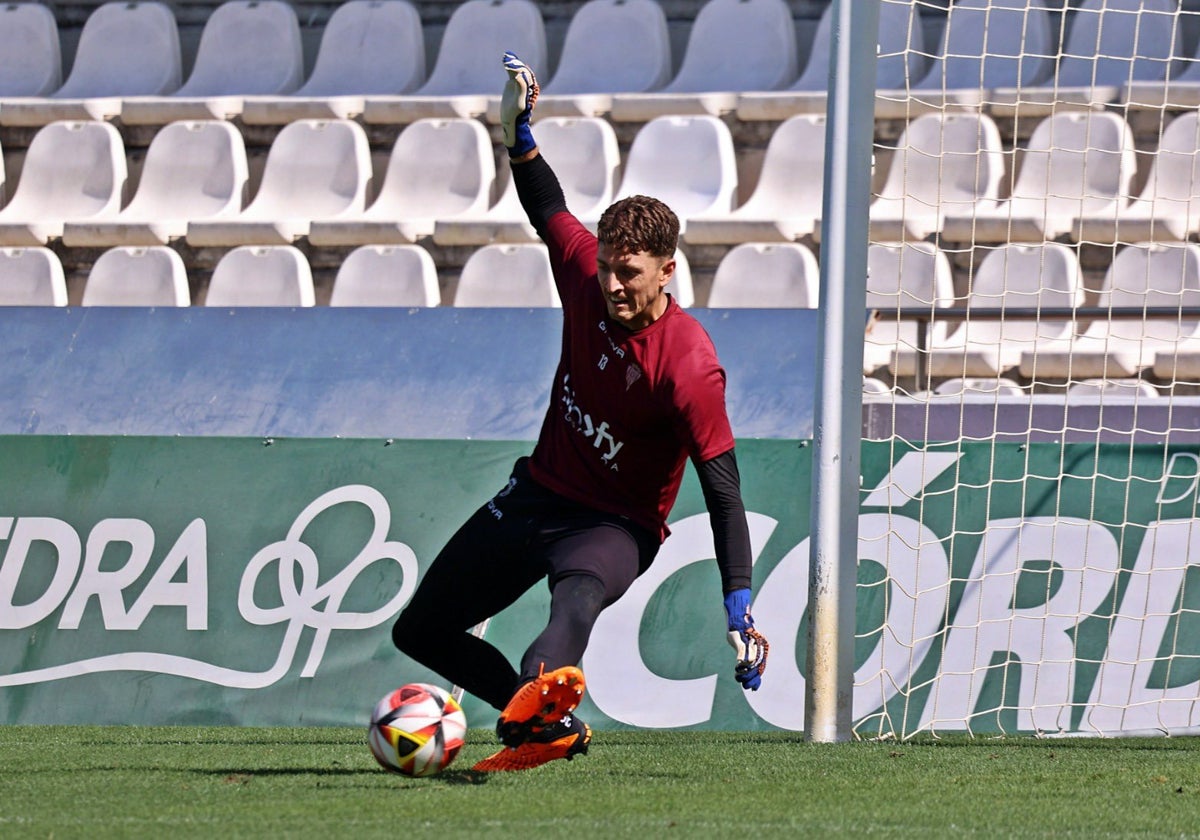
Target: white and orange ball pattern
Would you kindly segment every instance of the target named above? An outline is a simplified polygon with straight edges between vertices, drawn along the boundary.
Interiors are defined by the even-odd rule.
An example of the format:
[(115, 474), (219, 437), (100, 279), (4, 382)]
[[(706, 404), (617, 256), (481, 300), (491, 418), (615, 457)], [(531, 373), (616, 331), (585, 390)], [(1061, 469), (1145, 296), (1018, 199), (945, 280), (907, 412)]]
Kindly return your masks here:
[(463, 746), (467, 723), (460, 705), (446, 690), (429, 684), (413, 683), (392, 691), (377, 703), (371, 716), (368, 735), (370, 749), (381, 766), (390, 771), (413, 777), (432, 776), (444, 770), (453, 760)]

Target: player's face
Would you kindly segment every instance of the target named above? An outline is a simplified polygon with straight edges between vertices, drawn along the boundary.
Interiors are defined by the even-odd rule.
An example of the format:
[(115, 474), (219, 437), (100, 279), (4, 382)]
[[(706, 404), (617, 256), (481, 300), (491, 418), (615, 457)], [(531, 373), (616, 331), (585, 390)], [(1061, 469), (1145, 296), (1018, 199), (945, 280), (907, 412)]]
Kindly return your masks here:
[(656, 320), (667, 310), (668, 298), (663, 290), (672, 277), (675, 267), (675, 259), (653, 256), (644, 251), (634, 253), (615, 250), (601, 241), (597, 254), (597, 271), (599, 283), (604, 296), (609, 317), (631, 330), (644, 328)]

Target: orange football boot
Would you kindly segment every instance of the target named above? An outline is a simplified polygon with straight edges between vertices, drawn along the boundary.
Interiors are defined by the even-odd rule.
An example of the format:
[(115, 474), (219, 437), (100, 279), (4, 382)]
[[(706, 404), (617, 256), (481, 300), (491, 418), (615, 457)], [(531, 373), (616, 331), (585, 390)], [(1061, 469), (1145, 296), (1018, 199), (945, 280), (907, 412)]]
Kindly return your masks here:
[(545, 673), (544, 664), (537, 677), (521, 686), (500, 714), (496, 730), (501, 742), (509, 747), (518, 747), (544, 727), (558, 722), (566, 715), (574, 711), (583, 697), (585, 686), (584, 674), (575, 666), (565, 666)]
[(482, 772), (515, 771), (531, 769), (557, 759), (571, 760), (577, 755), (586, 754), (592, 735), (590, 727), (574, 716), (567, 714), (558, 721), (545, 726), (517, 746), (508, 746), (475, 764), (473, 770)]

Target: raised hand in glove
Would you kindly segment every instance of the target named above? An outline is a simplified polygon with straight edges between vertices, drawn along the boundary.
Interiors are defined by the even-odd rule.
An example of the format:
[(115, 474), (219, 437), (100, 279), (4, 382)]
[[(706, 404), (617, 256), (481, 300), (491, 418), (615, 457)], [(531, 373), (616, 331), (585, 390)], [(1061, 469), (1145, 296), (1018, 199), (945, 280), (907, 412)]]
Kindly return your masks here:
[(536, 147), (529, 125), (531, 114), (539, 92), (539, 87), (533, 71), (510, 50), (503, 55), (503, 64), (509, 77), (504, 87), (501, 100), (501, 124), (504, 142), (510, 156), (515, 158), (526, 154)]
[(768, 642), (755, 628), (750, 612), (751, 591), (748, 587), (728, 592), (723, 599), (728, 621), (728, 641), (736, 651), (735, 678), (745, 690), (756, 690), (760, 687), (762, 674), (765, 670), (769, 646)]

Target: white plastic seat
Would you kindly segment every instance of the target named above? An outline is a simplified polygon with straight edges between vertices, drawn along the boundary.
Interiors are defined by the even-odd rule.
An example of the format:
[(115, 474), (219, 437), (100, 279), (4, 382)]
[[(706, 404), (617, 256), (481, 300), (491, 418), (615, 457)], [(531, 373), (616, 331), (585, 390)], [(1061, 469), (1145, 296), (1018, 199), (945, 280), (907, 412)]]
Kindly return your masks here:
[(695, 305), (694, 283), (690, 263), (683, 251), (677, 249), (673, 256), (675, 267), (672, 277), (663, 290), (673, 296), (681, 308), (689, 308)]
[(819, 295), (819, 266), (811, 249), (797, 243), (743, 243), (730, 250), (721, 260), (715, 272), (708, 300), (709, 308), (791, 308), (812, 309), (817, 307)]
[(189, 221), (186, 237), (190, 244), (200, 246), (213, 245), (288, 244), (308, 234), (312, 220), (361, 215), (372, 174), (372, 164), (366, 134), (360, 125), (351, 121), (300, 120), (284, 126), (270, 147), (257, 194), (240, 214), (220, 219)]
[(952, 206), (943, 213), (942, 233), (944, 240), (985, 242), (1042, 241), (1070, 234), (1078, 237), (1077, 218), (1113, 218), (1129, 203), (1131, 183), (1136, 170), (1136, 155), (1132, 131), (1120, 115), (1112, 112), (1066, 111), (1039, 121), (1024, 152), (1010, 199), (997, 201), (981, 200), (963, 212)]
[(821, 215), (826, 122), (824, 115), (802, 115), (789, 118), (775, 129), (765, 152), (757, 185), (744, 204), (723, 215), (710, 212), (689, 221), (685, 239), (692, 244), (734, 244), (745, 242), (791, 241), (816, 232)]
[(120, 134), (109, 122), (54, 122), (38, 130), (29, 146), (18, 185), (10, 201), (0, 212), (0, 245), (42, 245), (62, 235), (65, 221), (69, 219), (106, 218), (115, 215), (120, 209), (127, 173), (125, 150)]
[(1117, 379), (1089, 378), (1069, 385), (1066, 390), (1067, 401), (1073, 402), (1083, 398), (1099, 398), (1103, 401), (1114, 397), (1129, 399), (1156, 398), (1160, 396), (1158, 389), (1145, 380), (1135, 378)]
[(489, 100), (498, 101), (506, 78), (500, 61), (504, 53), (511, 50), (536, 71), (546, 65), (547, 47), (544, 25), (539, 7), (529, 0), (468, 0), (455, 9), (446, 25), (434, 68), (425, 83), (412, 93), (399, 95), (373, 95), (366, 97), (362, 116), (367, 123), (408, 123), (424, 118), (476, 117), (487, 113)]
[(985, 398), (1008, 397), (1023, 397), (1027, 395), (1018, 383), (1007, 377), (958, 377), (945, 380), (934, 389), (931, 399), (984, 397)]
[(542, 85), (534, 118), (562, 116), (594, 116), (608, 113), (612, 106), (612, 93), (657, 91), (671, 79), (671, 47), (666, 17), (661, 5), (653, 0), (588, 0), (570, 19), (556, 72)]
[(1006, 244), (987, 254), (980, 263), (973, 276), (967, 306), (971, 313), (969, 319), (955, 325), (944, 338), (934, 335), (929, 360), (929, 373), (936, 377), (995, 377), (1023, 362), (1026, 354), (1040, 363), (1046, 354), (1070, 345), (1071, 321), (1048, 318), (1028, 319), (1004, 318), (1004, 309), (1011, 308), (1073, 307), (1082, 304), (1084, 293), (1081, 268), (1073, 250), (1059, 242), (1036, 245)]
[(117, 247), (104, 252), (95, 262), (89, 273), (82, 299), (83, 306), (190, 306), (190, 292), (185, 265), (180, 255), (172, 249), (162, 246), (146, 247)]
[(311, 307), (315, 302), (315, 293), (310, 267), (302, 252), (293, 246), (240, 246), (231, 250), (219, 260), (213, 272), (205, 298), (205, 306), (237, 307), (248, 306)]
[(56, 20), (50, 8), (40, 3), (22, 2), (0, 5), (0, 98), (31, 96), (42, 97), (61, 87), (62, 64), (60, 41)]
[(181, 49), (176, 21), (169, 7), (159, 2), (117, 0), (97, 7), (84, 22), (70, 74), (63, 85), (45, 97), (5, 99), (0, 110), (0, 124), (12, 126), (39, 126), (61, 120), (94, 120), (109, 119), (120, 115), (122, 98), (137, 95), (163, 95), (178, 88), (181, 80)]
[(944, 322), (927, 323), (925, 342), (920, 341), (920, 324), (899, 318), (898, 310), (902, 308), (921, 308), (931, 311), (952, 305), (954, 301), (952, 269), (947, 255), (929, 242), (875, 243), (869, 246), (866, 307), (879, 313), (868, 327), (864, 347), (863, 371), (868, 374), (886, 366), (893, 376), (911, 376), (916, 373), (918, 354), (928, 352), (929, 347), (944, 339), (948, 329)]
[(0, 306), (67, 306), (68, 296), (63, 267), (57, 255), (46, 247), (29, 247), (25, 248), (0, 248)]
[(939, 112), (922, 115), (911, 121), (901, 135), (880, 195), (870, 206), (870, 234), (873, 239), (892, 241), (924, 238), (942, 229), (942, 220), (947, 214), (968, 215), (980, 200), (996, 202), (1004, 169), (1004, 156), (999, 130), (989, 116), (976, 113)]
[(350, 0), (336, 8), (325, 26), (311, 76), (300, 88), (285, 96), (258, 95), (244, 99), (241, 117), (246, 124), (283, 124), (300, 119), (343, 119), (361, 115), (367, 95), (403, 94), (419, 87), (425, 80), (425, 44), (421, 19), (415, 7), (407, 0)]
[(440, 305), (440, 291), (436, 268), (433, 259), (425, 249), (415, 245), (368, 245), (357, 248), (346, 257), (336, 275), (329, 306), (352, 307), (432, 307)]
[(302, 83), (304, 63), (299, 25), (294, 8), (282, 0), (226, 0), (212, 12), (203, 28), (192, 72), (183, 86), (166, 96), (141, 96), (123, 99), (121, 114), (123, 123), (159, 125), (178, 120), (228, 119), (241, 114), (244, 96), (286, 94), (295, 90)]
[(560, 307), (561, 303), (553, 278), (548, 249), (542, 244), (492, 244), (480, 248), (469, 257), (463, 267), (453, 301), (454, 307)]
[(704, 114), (717, 115), (733, 111), (737, 104), (737, 94), (744, 91), (781, 89), (795, 80), (797, 73), (797, 56), (795, 28), (790, 9), (785, 0), (707, 0), (699, 10), (692, 25), (679, 73), (662, 90), (651, 92), (619, 92), (613, 94), (611, 116), (613, 120), (643, 122), (661, 115)]
[[(1036, 366), (1039, 377), (1072, 379), (1133, 377), (1144, 368), (1164, 362), (1163, 355), (1172, 355), (1200, 336), (1200, 319), (1155, 316), (1140, 318), (1103, 318), (1095, 320), (1064, 349), (1035, 358), (1022, 356), (1022, 373)], [(1193, 243), (1140, 243), (1120, 249), (1106, 273), (1098, 305), (1112, 308), (1200, 306), (1200, 245)], [(1200, 370), (1199, 363), (1191, 370)]]
[[(829, 3), (821, 16), (804, 70), (796, 81), (784, 90), (762, 90), (741, 92), (738, 97), (736, 110), (739, 120), (782, 120), (799, 113), (825, 113), (833, 22), (834, 3)], [(903, 88), (922, 75), (926, 65), (923, 28), (916, 3), (905, 0), (883, 0), (879, 5), (879, 41), (875, 86), (880, 90)]]
[(1105, 243), (1171, 240), (1184, 240), (1200, 230), (1200, 121), (1195, 110), (1178, 115), (1164, 129), (1156, 151), (1150, 156), (1150, 169), (1142, 191), (1129, 207), (1119, 206), (1105, 215), (1093, 214), (1078, 221), (1078, 236), (1081, 241)]
[[(567, 207), (579, 217), (598, 217), (611, 202), (616, 183), (616, 172), (620, 163), (618, 143), (613, 128), (607, 121), (592, 117), (542, 119), (538, 122), (536, 132), (540, 152), (552, 166), (562, 188)], [(433, 232), (434, 241), (440, 245), (480, 245), (492, 242), (537, 242), (538, 238), (519, 201), (513, 181), (510, 177), (501, 196), (493, 207), (482, 213), (461, 214), (436, 220)]]
[(1057, 51), (1058, 26), (1038, 0), (956, 0), (948, 8), (941, 50), (925, 73), (905, 90), (879, 92), (876, 107), (876, 117), (903, 117), (927, 109), (940, 109), (948, 105), (979, 106), (988, 99), (994, 87), (1018, 89), (1042, 83), (1054, 73), (1054, 58)]
[(431, 118), (416, 121), (401, 131), (392, 150), (380, 192), (370, 206), (332, 218), (316, 217), (308, 233), (310, 241), (316, 245), (344, 245), (408, 243), (432, 233), (437, 219), (486, 210), (495, 174), (495, 158), (487, 131), (479, 121), (462, 118)]
[(1032, 116), (1049, 114), (1064, 107), (1096, 107), (1118, 99), (1124, 87), (1131, 82), (1164, 80), (1176, 50), (1176, 40), (1184, 37), (1179, 25), (1179, 0), (1085, 0), (1072, 9), (1070, 23), (1055, 75), (1042, 86), (1025, 85), (1019, 88), (995, 88), (988, 97), (994, 114)]
[(143, 246), (164, 245), (186, 234), (189, 220), (231, 218), (241, 212), (248, 176), (247, 156), (241, 133), (231, 123), (210, 120), (177, 122), (163, 128), (154, 137), (146, 154), (137, 191), (127, 207), (110, 217), (66, 222), (62, 234), (64, 244), (71, 247), (88, 246)]
[[(615, 199), (641, 194), (655, 197), (667, 203), (679, 218), (681, 234), (685, 232), (690, 218), (712, 213), (725, 216), (732, 208), (737, 189), (737, 172), (732, 136), (724, 122), (710, 114), (673, 117), (658, 117), (645, 124), (635, 136), (626, 158), (624, 174)], [(593, 229), (600, 218), (598, 213), (593, 216), (576, 215)]]

